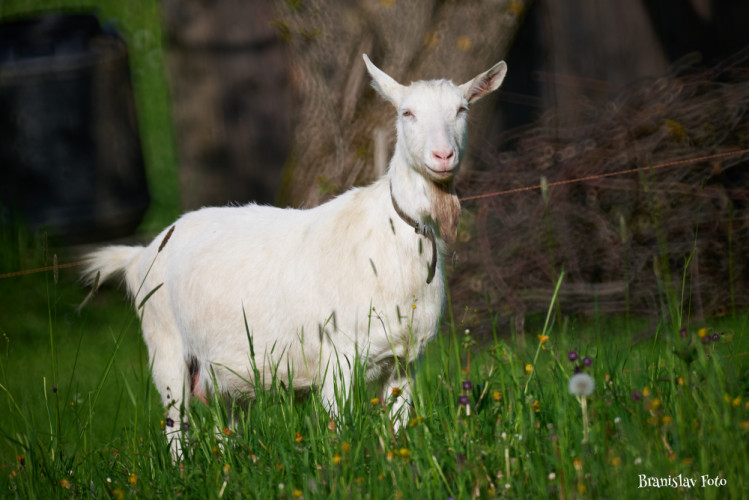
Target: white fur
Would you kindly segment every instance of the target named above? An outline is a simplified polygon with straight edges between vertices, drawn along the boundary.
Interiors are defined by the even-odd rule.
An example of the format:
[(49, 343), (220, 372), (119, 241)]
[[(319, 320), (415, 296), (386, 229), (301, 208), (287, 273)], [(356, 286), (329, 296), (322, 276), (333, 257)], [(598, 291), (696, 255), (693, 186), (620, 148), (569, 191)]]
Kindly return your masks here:
[[(413, 219), (431, 226), (440, 234), (435, 211), (441, 196), (451, 196), (433, 188), (434, 182), (450, 188), (466, 143), (466, 111), (469, 104), (499, 86), (507, 69), (502, 62), (460, 87), (443, 80), (400, 85), (364, 58), (375, 88), (398, 109), (396, 148), (387, 175), (368, 187), (353, 189), (318, 207), (306, 210), (282, 209), (251, 204), (243, 207), (206, 208), (185, 214), (174, 225), (174, 233), (159, 253), (166, 230), (147, 247), (111, 246), (90, 254), (84, 276), (91, 283), (99, 271), (103, 280), (121, 271), (137, 306), (153, 290), (162, 285), (142, 306), (142, 329), (152, 365), (153, 380), (175, 425), (166, 432), (171, 437), (179, 436), (180, 423), (192, 395), (203, 399), (213, 390), (212, 371), (221, 394), (253, 396), (252, 371), (245, 321), (252, 339), (256, 364), (264, 380), (255, 382), (259, 386), (270, 384), (272, 370), (284, 382), (292, 369), (295, 390), (320, 386), (322, 399), (332, 417), (339, 413), (334, 391), (348, 395), (355, 357), (364, 362), (367, 381), (380, 381), (386, 399), (397, 386), (402, 392), (392, 410), (398, 428), (409, 415), (404, 406), (411, 393), (405, 369), (436, 333), (446, 295), (441, 251), (434, 280), (426, 284), (432, 249), (428, 239), (419, 235), (395, 213), (389, 187), (400, 206)], [(175, 457), (181, 454), (179, 439), (171, 441)], [(191, 377), (189, 364), (194, 358), (199, 370)]]

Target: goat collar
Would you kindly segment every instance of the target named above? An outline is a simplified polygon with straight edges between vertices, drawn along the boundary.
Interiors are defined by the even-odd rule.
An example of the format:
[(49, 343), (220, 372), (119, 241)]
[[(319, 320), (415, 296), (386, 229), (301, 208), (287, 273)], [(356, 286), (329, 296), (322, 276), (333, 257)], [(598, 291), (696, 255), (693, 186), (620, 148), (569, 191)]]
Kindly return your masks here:
[(426, 280), (426, 284), (430, 284), (434, 277), (436, 269), (437, 259), (437, 248), (434, 230), (431, 226), (423, 224), (415, 220), (403, 211), (393, 195), (392, 184), (390, 182), (390, 191), (392, 204), (395, 211), (402, 220), (410, 226), (414, 228), (416, 233), (429, 239), (432, 247), (432, 258), (428, 268), (428, 275)]

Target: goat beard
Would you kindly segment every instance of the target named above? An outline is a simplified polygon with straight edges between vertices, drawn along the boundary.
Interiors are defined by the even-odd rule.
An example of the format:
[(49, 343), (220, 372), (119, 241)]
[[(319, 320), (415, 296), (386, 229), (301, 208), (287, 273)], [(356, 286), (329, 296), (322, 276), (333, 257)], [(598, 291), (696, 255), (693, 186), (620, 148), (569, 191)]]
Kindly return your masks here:
[(457, 238), (457, 231), (461, 210), (460, 202), (455, 189), (454, 182), (450, 180), (443, 183), (438, 183), (434, 182), (430, 183), (432, 190), (431, 194), (432, 208), (432, 213), (439, 231), (440, 236), (449, 247), (454, 244)]

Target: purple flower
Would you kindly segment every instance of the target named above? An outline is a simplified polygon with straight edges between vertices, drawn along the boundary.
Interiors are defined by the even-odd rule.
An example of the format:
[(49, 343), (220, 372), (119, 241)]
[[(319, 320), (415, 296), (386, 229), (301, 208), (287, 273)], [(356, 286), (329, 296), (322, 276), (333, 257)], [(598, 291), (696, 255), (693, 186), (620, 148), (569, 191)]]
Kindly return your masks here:
[(707, 335), (701, 339), (701, 341), (704, 345), (708, 345), (712, 340), (712, 336), (708, 335)]
[(679, 330), (679, 334), (681, 338), (686, 338), (687, 336), (687, 329), (684, 327)]
[(462, 387), (464, 391), (468, 391), (472, 390), (472, 382), (469, 380), (467, 380), (462, 383)]
[(577, 374), (582, 372), (582, 367), (578, 365), (575, 365), (574, 369), (574, 373)]
[(58, 389), (57, 386), (52, 386), (52, 391), (53, 393), (57, 393)]
[(468, 406), (469, 404), (469, 400), (468, 396), (463, 395), (458, 398), (458, 404), (461, 405)]
[(718, 333), (714, 333), (712, 337), (712, 340), (718, 342), (720, 338)]
[(568, 359), (572, 362), (573, 362), (577, 361), (579, 357), (577, 352), (575, 351), (569, 351), (568, 354)]
[(631, 394), (631, 399), (634, 401), (638, 401), (641, 399), (641, 395), (639, 392), (635, 391), (634, 390)]
[(586, 357), (583, 358), (583, 363), (586, 367), (590, 367), (591, 366), (593, 362), (591, 358), (586, 356)]
[(169, 427), (174, 427), (175, 423), (173, 419), (171, 417), (167, 417), (166, 422), (166, 426)]
[(190, 428), (188, 427), (190, 427), (188, 422), (183, 422), (182, 425), (182, 429), (186, 431)]

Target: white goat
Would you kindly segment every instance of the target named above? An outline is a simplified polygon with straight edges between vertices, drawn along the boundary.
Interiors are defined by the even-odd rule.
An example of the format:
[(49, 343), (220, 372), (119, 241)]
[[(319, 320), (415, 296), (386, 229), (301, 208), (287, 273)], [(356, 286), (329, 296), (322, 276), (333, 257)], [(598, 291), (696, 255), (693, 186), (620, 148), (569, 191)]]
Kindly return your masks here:
[[(459, 87), (447, 80), (421, 81), (403, 87), (363, 56), (375, 89), (397, 108), (397, 143), (386, 175), (368, 187), (353, 189), (322, 205), (308, 210), (282, 209), (252, 204), (241, 207), (204, 208), (184, 215), (146, 247), (110, 246), (89, 254), (84, 277), (90, 283), (122, 273), (137, 307), (142, 304), (142, 329), (150, 360), (153, 380), (167, 409), (167, 438), (178, 438), (191, 396), (204, 400), (213, 388), (228, 396), (252, 396), (253, 387), (269, 384), (272, 372), (285, 382), (293, 375), (294, 390), (320, 386), (322, 401), (332, 418), (339, 414), (335, 390), (345, 402), (353, 376), (355, 358), (363, 361), (367, 382), (380, 381), (384, 400), (397, 394), (391, 413), (397, 429), (408, 416), (406, 404), (410, 396), (410, 383), (405, 368), (437, 332), (445, 298), (442, 249), (445, 241), (454, 241), (460, 208), (452, 183), (466, 145), (467, 113), (469, 105), (500, 86), (507, 69), (503, 61)], [(263, 380), (253, 381), (248, 328), (257, 366)], [(180, 439), (172, 439), (172, 453), (181, 456)]]

